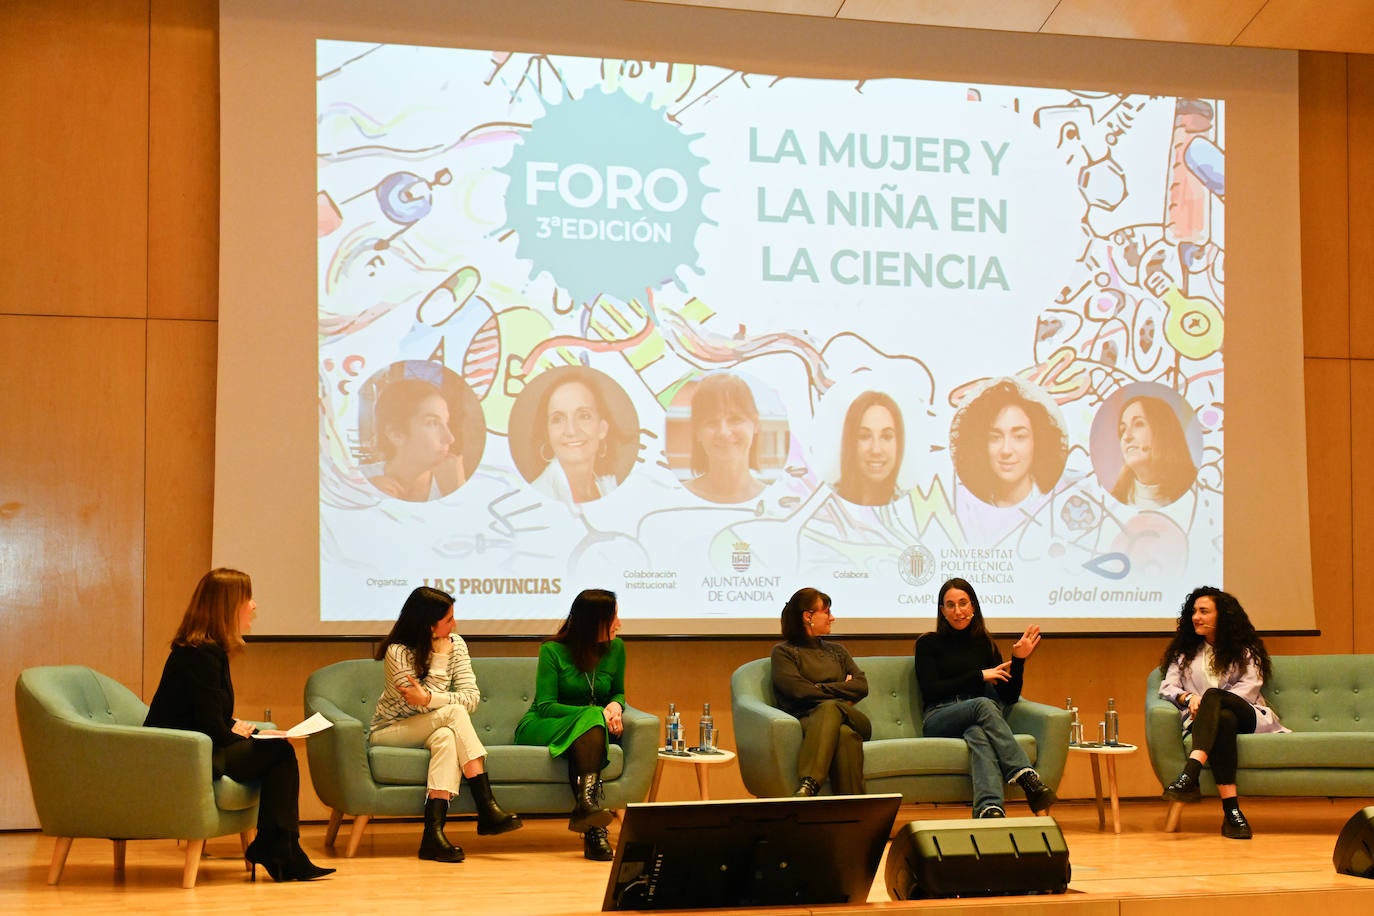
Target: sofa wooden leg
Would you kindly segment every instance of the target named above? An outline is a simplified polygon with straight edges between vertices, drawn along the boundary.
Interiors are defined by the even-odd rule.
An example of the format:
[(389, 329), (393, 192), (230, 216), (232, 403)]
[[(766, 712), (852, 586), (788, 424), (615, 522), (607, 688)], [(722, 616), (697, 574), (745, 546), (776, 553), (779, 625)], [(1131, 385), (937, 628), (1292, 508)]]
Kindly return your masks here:
[(113, 840), (114, 854), (114, 871), (117, 878), (122, 878), (124, 874), (128, 840), (120, 839)]
[(332, 809), (324, 839), (324, 847), (333, 849), (341, 824), (344, 813), (338, 809)]
[(182, 887), (188, 889), (195, 887), (202, 853), (205, 843), (205, 839), (187, 840), (186, 857), (183, 870)]
[(367, 815), (358, 814), (354, 816), (352, 827), (350, 832), (349, 841), (346, 850), (345, 855), (348, 859), (354, 856), (361, 842), (364, 831), (371, 818)]
[(1174, 832), (1178, 831), (1181, 823), (1181, 817), (1184, 805), (1182, 802), (1171, 802), (1166, 816), (1165, 827), (1165, 832)]
[(74, 839), (73, 837), (57, 837), (47, 877), (48, 885), (57, 885), (63, 872), (66, 860)]
[(250, 830), (246, 830), (239, 833), (241, 845), (241, 851), (244, 856), (244, 866), (246, 871), (252, 869), (247, 859), (247, 849), (255, 835), (255, 831)]

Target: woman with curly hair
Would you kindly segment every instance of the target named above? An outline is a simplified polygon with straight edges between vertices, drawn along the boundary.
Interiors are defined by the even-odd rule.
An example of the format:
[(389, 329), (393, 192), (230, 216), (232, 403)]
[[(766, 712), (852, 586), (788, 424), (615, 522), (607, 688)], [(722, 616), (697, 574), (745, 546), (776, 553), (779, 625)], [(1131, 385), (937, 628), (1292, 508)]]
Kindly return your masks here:
[(1223, 806), (1222, 835), (1234, 839), (1251, 839), (1252, 829), (1239, 807), (1236, 782), (1238, 734), (1288, 732), (1260, 693), (1271, 672), (1270, 660), (1264, 645), (1237, 598), (1219, 589), (1206, 586), (1193, 590), (1182, 605), (1175, 634), (1159, 663), (1163, 678), (1158, 695), (1180, 707), (1182, 734), (1192, 736), (1192, 750), (1182, 773), (1164, 790), (1163, 797), (1170, 801), (1195, 802), (1201, 799), (1199, 777), (1202, 766), (1210, 764)]
[(1118, 435), (1123, 461), (1122, 471), (1111, 491), (1113, 497), (1124, 504), (1154, 507), (1167, 506), (1182, 497), (1194, 483), (1197, 473), (1182, 426), (1176, 413), (1166, 401), (1152, 396), (1139, 396), (1127, 400), (1122, 408), (1118, 425)]
[(1048, 399), (1035, 397), (1027, 386), (1013, 378), (1003, 378), (989, 384), (971, 398), (957, 416), (951, 431), (951, 448), (956, 473), (970, 493), (983, 502), (996, 507), (1010, 507), (1049, 493), (1063, 472), (1068, 452), (1066, 432), (1051, 412)]

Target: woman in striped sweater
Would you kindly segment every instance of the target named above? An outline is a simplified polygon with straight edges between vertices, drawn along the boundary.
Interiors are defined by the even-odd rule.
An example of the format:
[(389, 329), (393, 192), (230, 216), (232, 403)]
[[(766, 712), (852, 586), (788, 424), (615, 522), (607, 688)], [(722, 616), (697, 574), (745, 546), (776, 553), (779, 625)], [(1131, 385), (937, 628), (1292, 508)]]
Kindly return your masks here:
[(409, 595), (393, 628), (379, 648), (378, 656), (384, 663), (384, 689), (371, 723), (370, 743), (395, 747), (426, 747), (430, 751), (424, 819), (425, 829), (418, 853), (420, 859), (459, 863), (465, 857), (461, 848), (450, 843), (444, 833), (449, 801), (459, 790), (460, 776), (466, 778), (475, 801), (479, 835), (500, 834), (522, 827), (519, 816), (502, 810), (494, 799), (484, 764), (487, 753), (469, 719), (481, 699), (464, 640), (455, 633), (453, 596), (430, 587), (418, 587)]

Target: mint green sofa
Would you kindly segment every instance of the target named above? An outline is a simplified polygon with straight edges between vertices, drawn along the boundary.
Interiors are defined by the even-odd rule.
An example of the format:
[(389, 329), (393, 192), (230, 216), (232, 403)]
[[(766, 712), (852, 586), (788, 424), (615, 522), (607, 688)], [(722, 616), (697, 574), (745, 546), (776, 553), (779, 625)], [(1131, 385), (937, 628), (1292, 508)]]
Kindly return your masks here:
[(58, 884), (74, 837), (112, 839), (116, 874), (123, 871), (128, 840), (157, 838), (187, 840), (181, 886), (195, 887), (205, 839), (238, 833), (245, 848), (256, 823), (259, 794), (257, 787), (240, 784), (226, 777), (212, 778), (212, 739), (200, 732), (142, 727), (148, 708), (127, 686), (83, 665), (28, 668), (20, 673), (15, 690), (17, 718), (35, 806), (43, 833), (57, 838), (47, 877), (48, 884)]
[[(1374, 655), (1272, 656), (1272, 676), (1262, 692), (1282, 723), (1294, 732), (1239, 736), (1237, 784), (1241, 796), (1291, 796), (1374, 797)], [(1146, 682), (1146, 740), (1150, 761), (1161, 786), (1169, 784), (1182, 771), (1192, 741), (1181, 736), (1179, 709), (1158, 695), (1161, 675), (1157, 668), (1152, 670)], [(1203, 792), (1214, 796), (1217, 790), (1209, 768), (1202, 771)]]
[[(912, 656), (856, 657), (855, 661), (869, 679), (869, 696), (857, 705), (873, 723), (873, 738), (864, 744), (864, 773), (868, 793), (900, 793), (905, 803), (972, 801), (967, 744), (961, 739), (924, 737), (921, 729), (923, 708)], [(796, 718), (776, 708), (771, 679), (771, 660), (766, 658), (748, 662), (735, 671), (731, 680), (733, 723), (740, 769), (746, 788), (757, 797), (791, 796), (797, 785), (796, 762), (801, 742), (801, 725)], [(1070, 712), (1023, 699), (1008, 710), (1008, 722), (1046, 785), (1058, 787), (1067, 762)], [(1007, 787), (1008, 797), (1024, 797), (1018, 786)]]
[[(345, 855), (353, 857), (372, 816), (418, 817), (423, 810), (429, 753), (425, 748), (373, 747), (367, 741), (370, 721), (383, 688), (383, 666), (381, 661), (364, 659), (339, 662), (313, 672), (305, 683), (305, 714), (322, 713), (334, 726), (307, 738), (310, 775), (317, 795), (332, 810), (324, 844), (333, 847), (343, 817), (351, 815), (354, 821)], [(549, 756), (547, 748), (513, 744), (514, 729), (533, 699), (537, 658), (473, 658), (472, 663), (483, 698), (471, 721), (489, 753), (486, 768), (497, 799), (504, 809), (522, 814), (567, 814), (572, 805), (565, 762)], [(604, 771), (606, 808), (622, 808), (647, 796), (657, 763), (659, 720), (651, 714), (627, 706), (621, 743), (610, 747), (610, 763)], [(471, 794), (464, 788), (452, 803), (452, 813), (473, 813)]]

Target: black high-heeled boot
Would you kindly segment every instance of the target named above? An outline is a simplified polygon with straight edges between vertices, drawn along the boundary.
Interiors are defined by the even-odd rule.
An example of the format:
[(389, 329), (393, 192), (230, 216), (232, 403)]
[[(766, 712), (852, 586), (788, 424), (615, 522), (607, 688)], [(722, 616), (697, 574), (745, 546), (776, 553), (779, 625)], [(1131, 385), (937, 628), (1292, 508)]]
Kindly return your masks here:
[(574, 804), (568, 825), (570, 831), (583, 834), (591, 827), (607, 827), (613, 818), (612, 813), (602, 808), (600, 802), (601, 783), (596, 773), (576, 775), (572, 781)]
[(447, 799), (439, 798), (429, 798), (426, 802), (424, 812), (425, 825), (421, 843), (417, 855), (419, 859), (451, 863), (464, 861), (465, 855), (461, 847), (451, 844), (445, 836), (444, 831), (449, 803)]
[(290, 856), (289, 834), (279, 830), (259, 830), (253, 840), (244, 851), (244, 857), (250, 868), (250, 881), (256, 881), (256, 867), (261, 864), (273, 881), (292, 880), (283, 873)]
[(334, 873), (337, 869), (318, 866), (313, 863), (300, 845), (298, 834), (290, 834), (288, 862), (282, 871), (282, 880), (309, 881)]
[(520, 829), (523, 825), (519, 815), (502, 810), (494, 798), (488, 776), (485, 772), (473, 777), (465, 777), (473, 796), (477, 819), (477, 831), (479, 835), (496, 835)]

